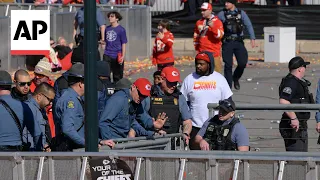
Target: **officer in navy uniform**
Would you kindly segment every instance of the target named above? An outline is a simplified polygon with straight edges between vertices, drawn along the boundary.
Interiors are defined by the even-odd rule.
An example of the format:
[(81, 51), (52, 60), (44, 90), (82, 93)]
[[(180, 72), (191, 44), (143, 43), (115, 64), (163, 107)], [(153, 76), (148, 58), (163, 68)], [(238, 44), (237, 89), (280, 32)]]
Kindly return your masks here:
[(240, 123), (239, 119), (235, 117), (235, 108), (236, 110), (235, 103), (230, 99), (226, 99), (219, 102), (219, 114), (214, 116), (213, 118), (207, 120), (197, 134), (195, 139), (196, 143), (200, 144), (201, 150), (228, 150), (232, 151), (236, 150), (241, 151), (249, 151), (249, 136), (247, 131), (243, 124)]
[[(290, 60), (288, 67), (290, 72), (287, 76), (283, 78), (281, 83), (279, 89), (280, 104), (315, 104), (312, 93), (310, 93), (308, 87), (312, 85), (308, 80), (304, 79), (306, 68), (306, 66), (310, 64), (310, 62), (306, 62), (300, 57), (295, 57)], [(307, 121), (310, 117), (310, 112), (284, 112), (282, 115), (281, 121), (279, 125), (279, 130), (281, 135), (284, 139), (285, 146), (287, 151), (297, 151), (308, 152), (308, 144)]]
[[(226, 0), (225, 5), (225, 9), (218, 13), (218, 18), (223, 22), (224, 30), (224, 36), (222, 40), (222, 57), (225, 64), (224, 67), (224, 74), (226, 78), (231, 89), (232, 89), (232, 80), (234, 83), (234, 88), (238, 90), (240, 89), (240, 85), (239, 80), (241, 77), (248, 61), (248, 53), (244, 45), (244, 33), (243, 31), (245, 26), (250, 36), (252, 49), (255, 45), (255, 36), (253, 28), (250, 20), (246, 13), (242, 10), (238, 9), (235, 5), (237, 1), (235, 0)], [(232, 74), (233, 58), (233, 53), (235, 56), (238, 64), (236, 69)]]
[[(155, 129), (157, 121), (153, 121), (150, 117), (156, 117), (160, 114), (165, 113), (168, 118), (166, 122), (161, 129), (168, 134), (177, 133), (181, 132), (180, 126), (183, 125), (182, 131), (186, 144), (189, 144), (190, 135), (192, 128), (192, 123), (191, 119), (192, 117), (187, 104), (186, 99), (182, 94), (177, 88), (178, 82), (181, 82), (179, 70), (174, 67), (164, 67), (161, 72), (161, 83), (155, 85), (151, 94), (151, 98), (146, 98), (143, 106), (144, 106), (145, 113), (138, 116), (137, 120), (142, 126), (148, 130)], [(149, 116), (150, 118), (146, 121), (142, 121), (141, 117), (147, 116), (147, 112), (149, 112)]]
[(42, 142), (41, 135), (42, 133), (38, 125), (34, 123), (32, 111), (26, 103), (20, 101), (13, 98), (10, 93), (12, 84), (13, 84), (10, 74), (6, 71), (0, 71), (0, 132), (0, 151), (17, 151), (28, 150), (29, 147), (24, 146), (23, 141), (22, 132), (23, 134), (23, 128), (26, 127), (32, 135), (36, 150), (42, 150)]
[[(54, 107), (54, 115), (56, 126), (57, 137), (55, 139), (55, 144), (52, 150), (57, 151), (72, 151), (73, 149), (82, 148), (85, 146), (84, 119), (84, 102), (82, 98), (81, 98), (84, 94), (84, 65), (79, 63), (72, 66), (68, 74), (68, 83), (69, 87), (64, 92), (61, 97), (57, 101)], [(113, 141), (102, 140), (98, 140), (97, 144), (113, 146), (114, 145)]]
[[(34, 119), (34, 123), (38, 124), (41, 130), (42, 134), (42, 141), (43, 147), (42, 149), (47, 152), (51, 151), (49, 146), (51, 141), (51, 135), (50, 128), (48, 123), (48, 119), (45, 108), (51, 104), (54, 98), (55, 94), (54, 88), (52, 86), (45, 82), (43, 82), (37, 86), (32, 96), (26, 102), (29, 106), (33, 114)], [(31, 144), (31, 148), (34, 148), (32, 141)], [(28, 134), (28, 141), (30, 137), (31, 137), (29, 133)]]

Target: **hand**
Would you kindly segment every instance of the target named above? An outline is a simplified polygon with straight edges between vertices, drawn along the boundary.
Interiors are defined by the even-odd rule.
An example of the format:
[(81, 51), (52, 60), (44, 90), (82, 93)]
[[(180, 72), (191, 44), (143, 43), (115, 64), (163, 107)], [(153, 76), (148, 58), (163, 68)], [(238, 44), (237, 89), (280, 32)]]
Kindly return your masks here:
[(98, 42), (99, 44), (104, 45), (106, 44), (104, 40), (102, 39), (99, 41)]
[(200, 142), (200, 146), (201, 150), (209, 151), (210, 150), (209, 145), (203, 138)]
[(185, 132), (183, 135), (184, 142), (185, 140), (186, 145), (189, 145), (190, 136), (189, 135), (187, 136)]
[(134, 129), (131, 128), (128, 134), (129, 139), (130, 138), (134, 138), (136, 135), (136, 131), (135, 133)]
[(102, 145), (106, 145), (112, 148), (114, 147), (115, 143), (114, 144), (113, 140), (101, 140), (99, 144)]
[(252, 38), (251, 43), (252, 48), (256, 47), (255, 46), (255, 40), (253, 39)]
[(291, 122), (290, 126), (295, 129), (296, 129), (296, 133), (299, 129), (299, 122), (296, 118), (295, 120), (291, 120)]
[(156, 135), (166, 135), (166, 132), (163, 130), (158, 130), (160, 131), (156, 132)]
[(45, 144), (44, 147), (43, 151), (46, 152), (51, 152), (50, 146), (47, 144)]
[(156, 129), (161, 129), (168, 118), (167, 116), (166, 118), (166, 113), (162, 112), (164, 113), (159, 113), (159, 114), (156, 121), (154, 120), (156, 119), (152, 118), (155, 130)]
[(319, 134), (320, 132), (320, 122), (318, 122), (316, 126), (316, 129)]
[(164, 33), (159, 32), (157, 35), (158, 38), (163, 39), (164, 35)]
[(122, 65), (124, 61), (124, 56), (121, 56), (119, 60), (119, 64)]

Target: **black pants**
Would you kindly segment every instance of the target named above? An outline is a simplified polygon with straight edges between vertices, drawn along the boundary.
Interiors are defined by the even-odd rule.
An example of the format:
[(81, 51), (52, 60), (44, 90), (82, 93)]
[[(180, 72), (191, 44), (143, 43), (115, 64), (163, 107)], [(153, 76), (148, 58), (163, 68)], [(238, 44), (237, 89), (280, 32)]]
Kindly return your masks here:
[(119, 81), (119, 80), (123, 78), (124, 64), (124, 62), (120, 65), (117, 60), (116, 58), (112, 58), (106, 55), (103, 55), (103, 60), (107, 62), (108, 62), (110, 70), (109, 72), (111, 73), (112, 71), (113, 75), (113, 83), (115, 83)]
[[(225, 41), (222, 46), (222, 57), (225, 64), (224, 67), (224, 75), (230, 87), (231, 89), (232, 87), (232, 81), (235, 80), (239, 80), (241, 77), (248, 61), (248, 53), (244, 45), (244, 41), (239, 41), (231, 40), (229, 41)], [(233, 74), (232, 75), (233, 57), (233, 53), (235, 56), (238, 64)]]
[(284, 140), (286, 151), (293, 151), (304, 152), (308, 152), (308, 139), (307, 126), (300, 126), (298, 132), (290, 126), (290, 120), (281, 119), (281, 121), (279, 125), (279, 129), (280, 133)]
[(190, 136), (189, 146), (190, 150), (200, 150), (200, 148), (199, 144), (195, 143), (195, 138), (198, 133), (200, 129), (201, 128), (195, 127), (193, 125), (192, 130)]

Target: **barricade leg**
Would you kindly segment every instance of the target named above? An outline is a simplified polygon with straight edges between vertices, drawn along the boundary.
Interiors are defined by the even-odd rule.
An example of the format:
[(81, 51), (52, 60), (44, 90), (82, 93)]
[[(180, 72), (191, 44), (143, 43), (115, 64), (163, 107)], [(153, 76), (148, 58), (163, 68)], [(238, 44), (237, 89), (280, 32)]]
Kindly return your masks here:
[(54, 171), (54, 161), (51, 156), (50, 158), (49, 156), (48, 160), (49, 172), (49, 180), (55, 180)]
[(238, 173), (239, 169), (240, 160), (235, 160), (234, 165), (233, 177), (232, 180), (237, 180)]
[(46, 157), (40, 157), (39, 165), (38, 170), (37, 176), (37, 180), (41, 180), (42, 179), (42, 175), (44, 163), (44, 158)]
[(86, 169), (88, 157), (83, 157), (82, 166), (80, 176), (80, 180), (85, 180)]
[(250, 165), (248, 161), (249, 160), (245, 160), (243, 164), (244, 166), (244, 180), (250, 180)]
[(281, 161), (280, 163), (278, 176), (278, 180), (282, 180), (283, 178), (284, 169), (285, 165), (285, 161)]
[(137, 180), (139, 180), (140, 170), (141, 168), (142, 158), (137, 158), (137, 162), (135, 171), (135, 175), (134, 179)]

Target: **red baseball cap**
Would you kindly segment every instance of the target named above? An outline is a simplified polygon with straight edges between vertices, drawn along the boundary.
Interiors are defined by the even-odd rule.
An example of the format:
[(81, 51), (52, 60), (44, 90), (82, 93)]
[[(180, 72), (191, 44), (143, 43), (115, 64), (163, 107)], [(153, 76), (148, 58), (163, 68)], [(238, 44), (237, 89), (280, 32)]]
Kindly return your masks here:
[(133, 83), (137, 88), (142, 95), (146, 96), (150, 96), (151, 88), (151, 84), (149, 80), (145, 78), (140, 78), (138, 79)]
[(195, 58), (195, 60), (203, 60), (209, 63), (210, 63), (210, 59), (209, 56), (205, 53), (201, 52), (197, 54)]
[(202, 4), (201, 9), (204, 10), (212, 10), (212, 5), (209, 3), (206, 2)]
[(179, 70), (172, 66), (168, 67), (166, 67), (162, 69), (161, 74), (161, 76), (166, 78), (169, 82), (181, 82)]

